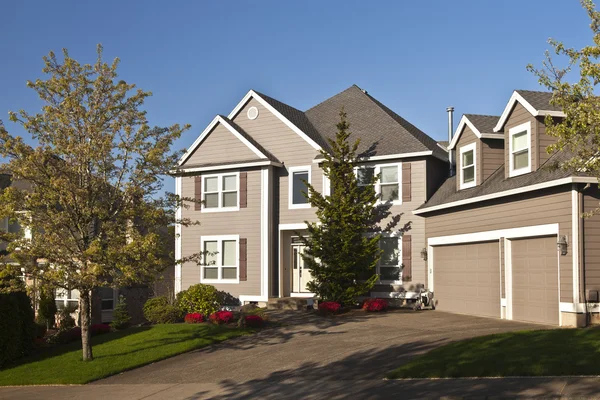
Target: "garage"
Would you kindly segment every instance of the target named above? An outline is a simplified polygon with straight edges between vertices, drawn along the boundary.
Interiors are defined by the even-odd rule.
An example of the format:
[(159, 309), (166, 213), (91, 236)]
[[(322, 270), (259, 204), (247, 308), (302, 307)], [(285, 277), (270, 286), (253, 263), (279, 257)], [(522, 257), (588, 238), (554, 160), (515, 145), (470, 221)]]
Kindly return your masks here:
[(556, 246), (556, 236), (540, 237), (510, 240), (512, 266), (512, 312), (513, 320), (532, 322), (555, 325), (559, 324), (558, 258)]
[(437, 309), (450, 312), (500, 318), (501, 314), (500, 299), (500, 276), (499, 241), (484, 242), (437, 246), (433, 247), (433, 278), (435, 287), (434, 294)]

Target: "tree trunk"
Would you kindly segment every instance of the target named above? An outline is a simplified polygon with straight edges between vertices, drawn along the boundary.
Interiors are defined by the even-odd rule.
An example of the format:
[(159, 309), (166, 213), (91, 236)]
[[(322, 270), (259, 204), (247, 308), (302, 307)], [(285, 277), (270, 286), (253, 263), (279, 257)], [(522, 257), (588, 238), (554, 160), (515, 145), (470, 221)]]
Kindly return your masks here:
[(91, 340), (91, 304), (92, 296), (90, 290), (82, 290), (80, 293), (79, 305), (80, 311), (81, 335), (82, 345), (82, 351), (83, 361), (92, 361), (93, 359)]

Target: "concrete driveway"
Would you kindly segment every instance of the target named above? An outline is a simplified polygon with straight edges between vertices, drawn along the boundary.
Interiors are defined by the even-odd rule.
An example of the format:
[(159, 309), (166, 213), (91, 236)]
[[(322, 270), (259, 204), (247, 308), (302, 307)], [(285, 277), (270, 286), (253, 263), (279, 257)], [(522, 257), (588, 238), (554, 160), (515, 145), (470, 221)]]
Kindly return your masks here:
[(403, 311), (369, 315), (358, 313), (327, 319), (303, 312), (288, 312), (272, 315), (283, 323), (279, 328), (267, 330), (253, 336), (234, 339), (218, 345), (185, 354), (84, 386), (11, 388), (0, 389), (0, 398), (103, 398), (118, 399), (205, 398), (228, 399), (256, 398), (267, 399), (300, 398), (381, 398), (391, 396), (405, 398), (438, 397), (442, 395), (459, 396), (563, 396), (592, 397), (600, 392), (600, 380), (596, 378), (437, 380), (389, 381), (381, 380), (386, 373), (410, 359), (431, 349), (449, 342), (480, 335), (517, 330), (546, 328), (539, 325), (457, 315), (434, 311), (413, 312)]

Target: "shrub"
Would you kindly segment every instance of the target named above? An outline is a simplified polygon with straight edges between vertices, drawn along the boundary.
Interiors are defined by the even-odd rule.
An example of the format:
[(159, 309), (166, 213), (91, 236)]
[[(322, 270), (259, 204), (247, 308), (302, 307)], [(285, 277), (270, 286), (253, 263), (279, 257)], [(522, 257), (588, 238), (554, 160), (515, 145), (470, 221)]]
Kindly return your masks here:
[(95, 336), (104, 334), (112, 332), (111, 331), (111, 326), (107, 324), (92, 324), (90, 328), (91, 332), (91, 336)]
[(263, 326), (264, 322), (263, 318), (261, 316), (257, 315), (248, 315), (246, 316), (245, 317), (245, 325), (248, 327), (255, 328), (259, 328)]
[(38, 323), (40, 322), (36, 323), (36, 338), (44, 338), (45, 335), (47, 331), (46, 324), (44, 323)]
[(128, 311), (126, 302), (124, 296), (121, 295), (113, 313), (113, 319), (110, 325), (113, 329), (117, 330), (121, 330), (127, 328), (131, 319), (131, 317)]
[(337, 313), (340, 309), (341, 307), (340, 303), (331, 301), (328, 301), (320, 303), (318, 307), (320, 312), (328, 314), (333, 314)]
[(362, 309), (369, 312), (376, 312), (383, 311), (387, 310), (388, 306), (388, 302), (386, 300), (382, 299), (377, 299), (367, 298), (363, 303)]
[(189, 324), (197, 323), (201, 323), (204, 321), (204, 317), (202, 314), (198, 313), (189, 313), (185, 316), (184, 321), (186, 323), (191, 323)]
[(234, 317), (233, 313), (230, 311), (218, 311), (210, 315), (210, 321), (216, 324), (226, 324), (232, 321)]
[[(53, 344), (65, 344), (81, 340), (82, 332), (80, 327), (73, 327), (69, 329), (61, 330), (54, 335), (48, 338), (48, 343)], [(106, 324), (94, 324), (90, 326), (91, 337), (108, 333), (112, 330), (111, 329), (110, 325)]]
[(174, 305), (170, 303), (166, 296), (160, 296), (149, 299), (144, 305), (143, 310), (144, 316), (150, 323), (157, 324), (176, 323), (181, 321), (183, 315), (180, 309)]
[(37, 331), (34, 319), (34, 312), (32, 308), (30, 298), (26, 295), (25, 287), (21, 279), (16, 275), (21, 272), (0, 267), (0, 368), (7, 363), (28, 354), (32, 350)]
[(218, 292), (214, 286), (201, 284), (197, 284), (189, 287), (188, 289), (178, 293), (176, 304), (181, 311), (185, 313), (200, 313), (204, 315), (209, 315), (218, 311), (223, 304), (224, 296)]
[(58, 314), (59, 318), (59, 330), (67, 330), (75, 327), (75, 321), (71, 314), (76, 312), (77, 308), (72, 305), (68, 305), (62, 308), (61, 308)]
[(38, 309), (37, 322), (41, 324), (44, 324), (47, 329), (50, 329), (54, 327), (56, 323), (56, 319), (57, 309), (56, 304), (53, 293), (53, 290), (49, 289), (42, 289), (40, 292), (40, 296)]

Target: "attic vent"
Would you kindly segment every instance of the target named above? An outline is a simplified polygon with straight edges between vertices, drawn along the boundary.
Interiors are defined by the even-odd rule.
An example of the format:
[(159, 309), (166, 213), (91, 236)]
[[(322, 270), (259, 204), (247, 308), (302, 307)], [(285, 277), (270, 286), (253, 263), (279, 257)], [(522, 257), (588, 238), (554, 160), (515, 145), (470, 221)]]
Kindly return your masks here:
[(254, 107), (250, 107), (247, 112), (247, 117), (251, 120), (253, 120), (257, 118), (259, 114), (257, 107), (253, 106)]

